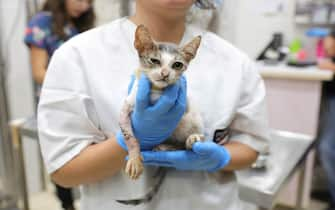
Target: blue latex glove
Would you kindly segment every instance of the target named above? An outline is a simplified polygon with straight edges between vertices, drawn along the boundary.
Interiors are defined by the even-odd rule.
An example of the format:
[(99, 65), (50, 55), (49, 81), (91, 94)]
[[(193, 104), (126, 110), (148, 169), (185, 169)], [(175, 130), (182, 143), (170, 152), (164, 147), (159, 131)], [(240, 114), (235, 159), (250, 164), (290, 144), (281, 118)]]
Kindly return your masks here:
[(203, 171), (214, 172), (219, 170), (223, 168), (229, 164), (231, 157), (228, 151), (224, 147), (214, 143), (215, 142), (196, 142), (193, 146), (192, 150), (168, 151), (163, 151), (153, 152), (155, 151), (142, 152), (142, 157), (143, 155), (145, 165), (157, 166), (166, 167), (172, 167), (178, 170), (184, 170)]
[[(185, 113), (187, 101), (186, 92), (186, 79), (183, 77), (175, 84), (166, 88), (159, 99), (153, 104), (150, 103), (150, 95), (151, 85), (147, 77), (142, 74), (138, 84), (138, 88), (135, 106), (131, 116), (132, 128), (135, 136), (139, 141), (142, 150), (150, 150), (155, 146), (160, 144), (172, 135), (183, 115)], [(118, 142), (126, 151), (127, 149), (122, 133), (118, 131), (117, 138)]]

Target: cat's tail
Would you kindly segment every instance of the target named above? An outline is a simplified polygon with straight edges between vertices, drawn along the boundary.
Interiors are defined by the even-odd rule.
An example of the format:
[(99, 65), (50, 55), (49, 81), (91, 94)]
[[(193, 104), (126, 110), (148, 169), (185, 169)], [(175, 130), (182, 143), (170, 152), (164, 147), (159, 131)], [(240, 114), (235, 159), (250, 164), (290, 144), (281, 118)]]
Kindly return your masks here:
[(156, 174), (154, 176), (157, 180), (155, 184), (151, 187), (148, 193), (141, 197), (136, 199), (126, 200), (116, 200), (117, 202), (122, 204), (135, 206), (141, 204), (145, 203), (149, 203), (154, 197), (158, 192), (163, 183), (164, 180), (168, 171), (166, 168), (160, 167), (157, 170)]

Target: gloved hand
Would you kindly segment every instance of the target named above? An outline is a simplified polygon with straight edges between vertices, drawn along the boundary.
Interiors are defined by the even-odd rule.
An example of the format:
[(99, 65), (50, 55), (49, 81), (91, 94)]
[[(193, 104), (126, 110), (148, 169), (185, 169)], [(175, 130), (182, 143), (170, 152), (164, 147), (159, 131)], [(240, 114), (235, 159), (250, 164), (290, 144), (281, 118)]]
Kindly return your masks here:
[(196, 142), (193, 146), (192, 150), (170, 151), (160, 151), (156, 152), (152, 151), (141, 152), (144, 160), (144, 164), (153, 166), (170, 167), (176, 168), (178, 170), (184, 170), (203, 171), (214, 172), (219, 170), (223, 168), (230, 163), (231, 157), (228, 151), (222, 146), (218, 145), (213, 142)]
[[(150, 150), (155, 146), (160, 144), (172, 135), (182, 117), (185, 112), (187, 104), (186, 89), (186, 79), (183, 77), (175, 84), (166, 88), (159, 99), (152, 105), (150, 101), (150, 96), (151, 84), (147, 77), (142, 74), (138, 82), (138, 88), (135, 106), (131, 116), (132, 128), (135, 136), (139, 141), (142, 150)], [(125, 149), (127, 149), (122, 133), (120, 131), (117, 135), (118, 143)]]

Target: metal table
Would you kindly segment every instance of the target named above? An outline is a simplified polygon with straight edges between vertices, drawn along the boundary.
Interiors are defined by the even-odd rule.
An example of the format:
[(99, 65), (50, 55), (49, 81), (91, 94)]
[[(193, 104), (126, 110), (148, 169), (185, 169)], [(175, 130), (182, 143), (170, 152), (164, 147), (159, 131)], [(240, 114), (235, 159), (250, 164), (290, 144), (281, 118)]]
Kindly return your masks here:
[[(272, 133), (270, 155), (268, 161), (268, 167), (265, 169), (249, 169), (237, 172), (240, 199), (255, 204), (262, 209), (271, 209), (275, 205), (277, 196), (285, 183), (290, 177), (300, 166), (306, 156), (313, 146), (314, 140), (312, 137), (305, 135), (281, 131), (273, 131)], [(22, 191), (24, 203), (24, 210), (29, 210), (28, 198), (24, 168), (22, 144), (22, 137), (25, 136), (38, 139), (37, 128), (37, 124), (36, 119), (33, 117), (22, 120), (18, 120), (11, 122), (13, 141), (14, 147), (19, 149), (21, 164), (21, 178), (24, 185), (22, 187)], [(45, 177), (44, 170), (41, 171), (41, 177)]]
[[(32, 118), (14, 120), (10, 122), (11, 133), (13, 153), (15, 154), (17, 162), (15, 163), (15, 167), (17, 171), (17, 177), (18, 175), (20, 189), (18, 189), (20, 198), (19, 199), (19, 206), (22, 206), (22, 210), (29, 210), (29, 206), (28, 191), (26, 176), (25, 170), (24, 155), (22, 140), (23, 137), (29, 137), (34, 139), (38, 139), (37, 126), (37, 122), (35, 117), (30, 117)], [(42, 183), (42, 188), (46, 190), (46, 185), (44, 177), (45, 177), (44, 171), (45, 170), (41, 169), (41, 177), (43, 178)], [(41, 154), (40, 155), (40, 161), (43, 165)]]
[[(276, 203), (276, 199), (279, 192), (284, 187), (285, 183), (298, 168), (302, 168), (300, 180), (304, 180), (304, 168), (302, 163), (314, 144), (314, 139), (310, 136), (281, 131), (273, 131), (270, 146), (270, 155), (268, 160), (266, 169), (250, 169), (238, 172), (238, 176), (239, 194), (241, 199), (258, 205), (262, 209), (271, 209)], [(300, 182), (299, 196), (302, 196), (303, 187), (303, 182)], [(301, 202), (302, 197), (298, 198), (298, 209)]]

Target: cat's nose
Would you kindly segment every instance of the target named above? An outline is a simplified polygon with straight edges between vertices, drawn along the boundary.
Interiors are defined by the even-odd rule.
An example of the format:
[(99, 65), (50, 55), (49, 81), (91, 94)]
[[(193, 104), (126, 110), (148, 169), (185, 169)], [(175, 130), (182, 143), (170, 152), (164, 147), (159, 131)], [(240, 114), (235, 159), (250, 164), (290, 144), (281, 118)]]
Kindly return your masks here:
[(165, 78), (169, 76), (169, 71), (164, 69), (161, 71), (161, 75), (164, 79)]

